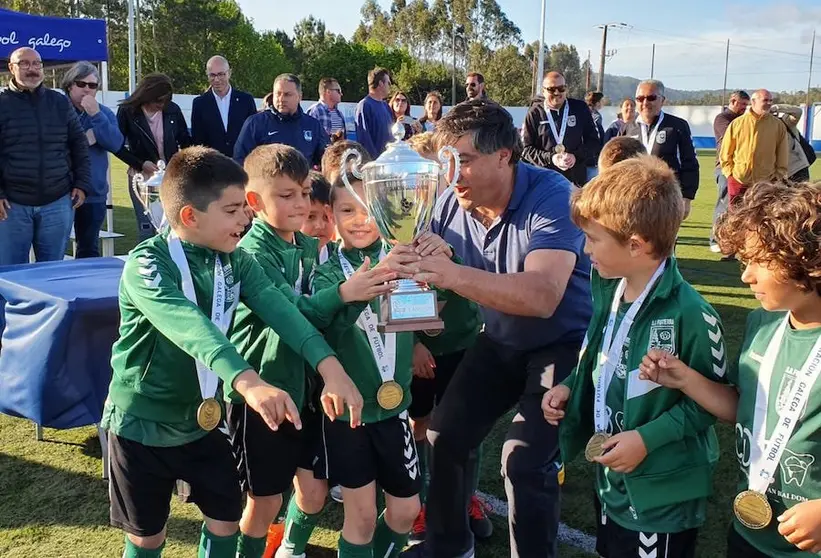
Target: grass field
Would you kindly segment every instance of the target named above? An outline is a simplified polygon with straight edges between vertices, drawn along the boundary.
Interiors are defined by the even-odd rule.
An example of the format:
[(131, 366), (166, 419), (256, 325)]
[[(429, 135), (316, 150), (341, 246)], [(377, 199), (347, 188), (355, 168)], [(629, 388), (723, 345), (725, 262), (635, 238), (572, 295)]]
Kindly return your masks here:
[[(22, 558), (37, 556), (66, 557), (114, 557), (122, 554), (122, 535), (108, 526), (107, 483), (100, 478), (101, 449), (93, 427), (62, 431), (46, 429), (44, 442), (34, 441), (34, 427), (30, 422), (0, 415), (0, 556)], [(713, 175), (714, 154), (704, 153), (700, 158), (702, 173), (701, 187), (690, 218), (682, 227), (677, 250), (679, 262), (685, 276), (722, 315), (726, 331), (726, 341), (733, 359), (737, 353), (747, 312), (757, 305), (739, 279), (739, 264), (718, 261), (719, 257), (708, 250), (707, 241), (715, 195)], [(710, 501), (707, 523), (700, 533), (699, 555), (706, 558), (725, 556), (724, 541), (736, 479), (731, 428), (721, 425), (719, 432), (723, 452), (715, 477), (715, 492)], [(595, 532), (591, 502), (592, 470), (588, 464), (578, 460), (568, 465), (562, 508), (562, 522), (587, 534)], [(200, 524), (197, 508), (173, 501), (165, 557), (188, 557), (195, 556)], [(115, 217), (115, 230), (126, 237), (117, 241), (116, 254), (124, 254), (135, 244), (136, 236), (133, 212), (125, 186), (125, 168), (117, 162), (113, 166)], [(508, 417), (498, 424), (485, 446), (481, 490), (504, 500), (503, 484), (499, 474), (499, 456)], [(341, 526), (341, 506), (330, 504), (312, 540), (308, 555), (318, 557), (335, 556), (337, 531)], [(496, 532), (491, 540), (477, 546), (477, 556), (500, 558), (508, 555), (508, 537), (506, 520), (494, 517)], [(591, 555), (563, 545), (560, 556), (571, 558), (587, 557)], [(814, 177), (821, 180), (821, 169), (816, 165)]]

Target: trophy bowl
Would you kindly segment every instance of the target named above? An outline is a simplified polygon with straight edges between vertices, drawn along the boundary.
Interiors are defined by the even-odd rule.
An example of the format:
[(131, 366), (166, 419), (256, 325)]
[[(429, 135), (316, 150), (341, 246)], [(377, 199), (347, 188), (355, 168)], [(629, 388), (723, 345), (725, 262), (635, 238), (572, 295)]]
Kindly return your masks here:
[[(360, 153), (351, 148), (343, 154), (340, 175), (345, 186), (358, 202), (368, 210), (370, 218), (374, 219), (383, 242), (391, 246), (399, 244), (411, 245), (420, 234), (428, 230), (433, 214), (440, 177), (452, 168), (452, 177), (447, 186), (452, 186), (458, 180), (459, 168), (458, 152), (451, 147), (443, 147), (438, 154), (438, 161), (424, 158), (413, 150), (407, 142), (402, 141), (405, 131), (403, 125), (397, 123), (391, 128), (395, 141), (387, 145), (386, 151), (376, 160), (362, 166)], [(439, 317), (436, 291), (411, 279), (401, 279), (396, 282), (396, 288), (381, 300), (379, 332), (427, 330), (439, 331), (445, 326)], [(364, 199), (358, 195), (347, 178), (349, 173), (363, 182)]]
[(166, 224), (164, 213), (160, 199), (160, 188), (165, 171), (165, 164), (161, 159), (157, 164), (158, 170), (146, 180), (141, 172), (136, 173), (132, 180), (132, 188), (137, 198), (143, 207), (143, 212), (157, 231), (160, 231)]

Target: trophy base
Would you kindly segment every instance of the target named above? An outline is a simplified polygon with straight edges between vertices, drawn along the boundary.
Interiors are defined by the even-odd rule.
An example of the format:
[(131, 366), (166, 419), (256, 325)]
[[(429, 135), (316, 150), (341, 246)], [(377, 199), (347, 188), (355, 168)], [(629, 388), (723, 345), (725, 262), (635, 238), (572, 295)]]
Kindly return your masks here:
[(439, 308), (436, 291), (419, 286), (414, 282), (400, 282), (399, 288), (383, 297), (380, 306), (380, 320), (377, 327), (379, 332), (384, 333), (428, 330), (435, 331), (444, 329), (444, 323), (439, 317)]

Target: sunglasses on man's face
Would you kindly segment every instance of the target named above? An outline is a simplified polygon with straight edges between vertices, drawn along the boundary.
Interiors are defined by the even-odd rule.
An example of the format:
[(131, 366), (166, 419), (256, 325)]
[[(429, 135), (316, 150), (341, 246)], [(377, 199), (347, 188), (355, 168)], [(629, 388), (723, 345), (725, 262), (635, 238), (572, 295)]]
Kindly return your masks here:
[(636, 98), (636, 102), (638, 103), (649, 102), (654, 102), (660, 97), (657, 95), (653, 94), (651, 95), (641, 96), (637, 96)]
[(567, 90), (566, 86), (555, 86), (551, 87), (544, 87), (543, 90), (550, 94), (563, 93)]
[(94, 90), (98, 89), (99, 85), (97, 82), (88, 82), (80, 80), (75, 80), (74, 83), (78, 88), (88, 88)]

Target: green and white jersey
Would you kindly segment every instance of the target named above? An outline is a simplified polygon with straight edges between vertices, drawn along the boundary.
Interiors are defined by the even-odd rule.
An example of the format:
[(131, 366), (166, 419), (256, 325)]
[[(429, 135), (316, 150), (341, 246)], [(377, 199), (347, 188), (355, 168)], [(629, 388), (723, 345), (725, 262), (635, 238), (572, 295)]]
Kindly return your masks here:
[[(766, 494), (773, 509), (773, 521), (766, 529), (752, 530), (744, 527), (734, 518), (735, 529), (752, 545), (766, 555), (776, 557), (808, 557), (817, 555), (799, 550), (778, 533), (776, 518), (788, 508), (806, 501), (821, 498), (821, 379), (813, 385), (807, 403), (787, 444)], [(728, 379), (740, 391), (735, 434), (735, 451), (741, 473), (738, 485), (738, 492), (748, 489), (748, 478), (754, 434), (753, 430), (759, 374), (768, 346), (785, 317), (785, 312), (769, 312), (760, 309), (749, 314), (738, 369), (728, 373)], [(796, 330), (788, 326), (777, 353), (768, 390), (766, 430), (766, 438), (770, 437), (779, 420), (779, 414), (787, 403), (788, 395), (821, 332), (821, 328)]]

